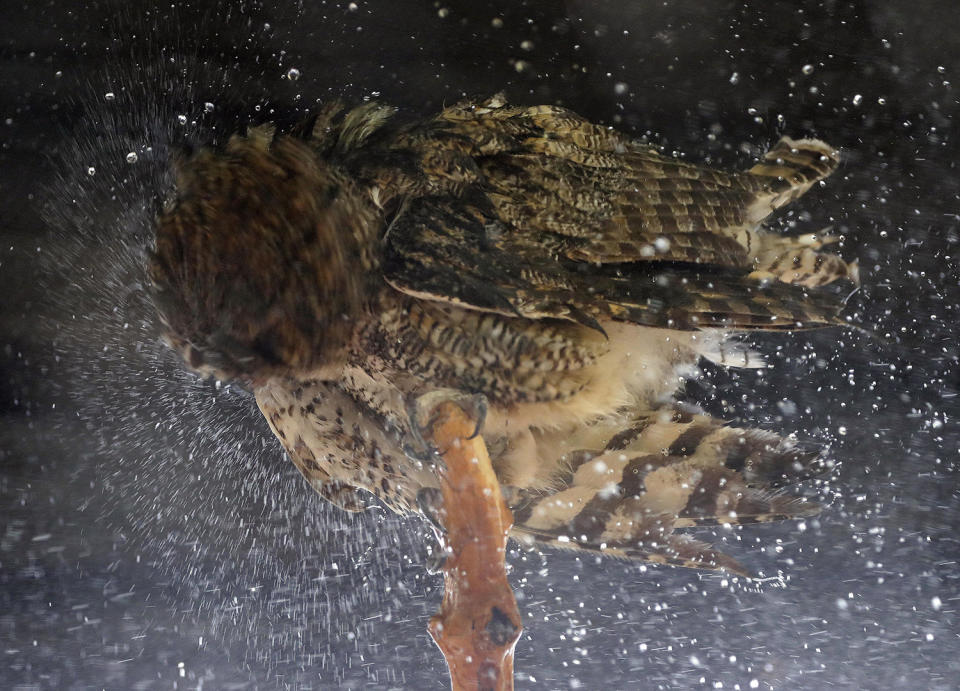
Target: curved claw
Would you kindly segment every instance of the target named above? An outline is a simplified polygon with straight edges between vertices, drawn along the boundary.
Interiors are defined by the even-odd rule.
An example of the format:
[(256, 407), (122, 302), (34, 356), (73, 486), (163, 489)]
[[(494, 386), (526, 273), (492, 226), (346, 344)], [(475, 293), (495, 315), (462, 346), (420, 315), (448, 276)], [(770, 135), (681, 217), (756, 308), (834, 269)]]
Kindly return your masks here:
[(408, 442), (402, 443), (402, 449), (404, 453), (408, 458), (424, 463), (430, 463), (434, 462), (439, 458), (439, 454), (438, 450), (423, 439), (418, 433), (411, 430), (412, 443)]
[(428, 546), (428, 551), (424, 566), (426, 571), (431, 575), (435, 575), (442, 572), (444, 566), (445, 566), (448, 555), (448, 548), (444, 545), (442, 541), (436, 540), (434, 543)]
[(472, 408), (467, 410), (476, 425), (473, 433), (467, 439), (472, 439), (481, 434), (485, 421), (488, 410), (488, 406), (485, 396), (477, 394), (471, 397)]
[(464, 410), (475, 423), (475, 430), (467, 439), (473, 439), (481, 433), (487, 413), (487, 405), (486, 398), (481, 394), (473, 394), (451, 389), (439, 389), (421, 395), (406, 402), (407, 413), (410, 420), (410, 432), (414, 442), (418, 447), (433, 449), (432, 445), (426, 441), (424, 434), (430, 430), (435, 422), (433, 415), (438, 406), (444, 402), (452, 402)]

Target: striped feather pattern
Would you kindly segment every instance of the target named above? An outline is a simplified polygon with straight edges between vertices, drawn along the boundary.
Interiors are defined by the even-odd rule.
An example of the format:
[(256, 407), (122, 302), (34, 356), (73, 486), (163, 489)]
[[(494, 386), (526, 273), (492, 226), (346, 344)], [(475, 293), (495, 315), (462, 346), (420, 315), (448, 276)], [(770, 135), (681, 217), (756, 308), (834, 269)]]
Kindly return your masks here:
[(530, 318), (561, 318), (595, 325), (602, 317), (688, 329), (709, 326), (780, 330), (838, 323), (839, 299), (835, 296), (812, 296), (800, 289), (762, 285), (763, 278), (813, 287), (850, 274), (840, 258), (818, 259), (815, 274), (772, 270), (771, 244), (756, 226), (764, 217), (833, 171), (839, 161), (835, 151), (815, 140), (782, 140), (757, 166), (743, 173), (725, 173), (666, 158), (607, 129), (588, 123), (568, 111), (555, 107), (513, 108), (496, 99), (480, 104), (462, 104), (443, 112), (435, 122), (440, 136), (423, 145), (409, 132), (402, 140), (405, 146), (439, 149), (450, 158), (458, 145), (478, 177), (477, 185), (458, 190), (460, 204), (450, 205), (450, 198), (425, 196), (409, 202), (392, 223), (386, 239), (386, 277), (393, 287), (412, 294)]
[(437, 486), (435, 469), (411, 456), (406, 403), (423, 393), (482, 394), (490, 404), (483, 432), (501, 483), (511, 498), (517, 539), (655, 562), (745, 573), (740, 563), (682, 532), (697, 527), (761, 522), (810, 515), (818, 508), (780, 489), (824, 470), (819, 455), (766, 431), (738, 428), (675, 407), (652, 414), (703, 357), (747, 367), (758, 361), (748, 350), (722, 347), (729, 331), (800, 329), (842, 324), (840, 296), (818, 288), (841, 277), (856, 281), (856, 267), (823, 250), (833, 239), (820, 233), (786, 238), (759, 227), (768, 215), (801, 195), (837, 168), (839, 154), (821, 141), (783, 139), (748, 171), (724, 172), (676, 160), (556, 106), (513, 107), (498, 98), (454, 105), (431, 119), (405, 119), (392, 108), (370, 102), (352, 110), (335, 103), (288, 133), (267, 125), (231, 138), (222, 150), (203, 149), (178, 165), (178, 195), (159, 216), (150, 276), (168, 338), (195, 370), (248, 383), (272, 429), (308, 482), (327, 499), (348, 510), (362, 509), (368, 492), (399, 513), (416, 511), (421, 490)]
[(779, 493), (773, 489), (815, 476), (826, 468), (818, 452), (804, 450), (770, 432), (733, 428), (707, 416), (671, 409), (641, 419), (614, 435), (603, 449), (569, 453), (563, 473), (555, 478), (555, 489), (544, 493), (522, 492), (514, 502), (515, 532), (567, 546), (582, 546), (636, 558), (643, 552), (645, 560), (684, 565), (693, 560), (700, 568), (721, 568), (741, 574), (743, 570), (736, 562), (706, 546), (675, 533), (677, 529), (767, 522), (814, 515), (820, 511), (818, 505)]

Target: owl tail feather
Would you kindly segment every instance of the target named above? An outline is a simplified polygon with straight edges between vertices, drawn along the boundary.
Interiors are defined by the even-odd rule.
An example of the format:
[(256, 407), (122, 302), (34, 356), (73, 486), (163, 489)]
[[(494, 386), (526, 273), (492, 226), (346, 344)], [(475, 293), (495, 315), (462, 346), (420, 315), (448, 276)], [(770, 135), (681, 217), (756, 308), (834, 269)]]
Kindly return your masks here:
[(761, 161), (749, 169), (748, 173), (760, 179), (766, 191), (760, 195), (751, 215), (755, 221), (761, 220), (771, 212), (798, 198), (808, 191), (813, 184), (827, 177), (838, 167), (840, 160), (839, 151), (825, 142), (815, 139), (806, 139), (794, 140), (788, 137), (782, 137), (777, 144), (766, 153)]
[(565, 472), (557, 478), (553, 489), (546, 492), (518, 492), (510, 503), (514, 513), (514, 536), (522, 542), (593, 551), (655, 563), (746, 573), (740, 563), (707, 545), (678, 533), (679, 529), (764, 522), (807, 517), (820, 512), (817, 504), (783, 494), (778, 488), (816, 476), (829, 468), (817, 449), (807, 449), (767, 431), (731, 427), (711, 417), (671, 407), (639, 419), (612, 436), (604, 449), (567, 454)]
[[(691, 538), (683, 534), (651, 535), (649, 539), (614, 540), (609, 542), (595, 543), (575, 539), (548, 531), (532, 530), (522, 526), (513, 528), (510, 534), (522, 544), (534, 548), (545, 546), (561, 549), (591, 552), (622, 559), (681, 567), (709, 570), (721, 570), (732, 574), (749, 578), (750, 574), (739, 561), (714, 549), (708, 544)], [(663, 517), (664, 522), (668, 521), (670, 517)]]
[(844, 278), (859, 286), (859, 267), (857, 261), (847, 263), (837, 255), (818, 251), (822, 246), (836, 242), (841, 239), (822, 232), (791, 236), (784, 236), (758, 231), (753, 235), (757, 245), (753, 257), (755, 268), (750, 277), (758, 280), (775, 279), (787, 283), (815, 288)]
[(748, 209), (747, 216), (753, 227), (741, 229), (738, 239), (747, 250), (755, 268), (749, 277), (759, 280), (775, 280), (790, 284), (814, 288), (845, 278), (859, 285), (859, 273), (857, 262), (848, 263), (834, 254), (818, 251), (821, 247), (839, 240), (826, 232), (810, 233), (794, 236), (783, 236), (765, 231), (757, 226), (774, 211), (798, 198), (808, 191), (812, 185), (830, 175), (840, 164), (840, 152), (824, 142), (814, 139), (795, 140), (785, 137), (766, 153), (761, 161), (746, 172), (759, 183), (760, 190)]

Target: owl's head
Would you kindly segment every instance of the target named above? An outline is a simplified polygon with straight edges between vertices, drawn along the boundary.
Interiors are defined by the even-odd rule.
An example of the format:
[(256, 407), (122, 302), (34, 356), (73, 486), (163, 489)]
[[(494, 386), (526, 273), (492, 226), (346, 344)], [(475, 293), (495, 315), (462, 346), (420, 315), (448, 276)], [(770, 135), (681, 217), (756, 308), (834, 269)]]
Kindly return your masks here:
[(360, 196), (349, 178), (324, 162), (302, 139), (274, 135), (272, 129), (258, 127), (245, 136), (234, 136), (222, 151), (205, 149), (176, 161), (177, 197), (166, 206), (156, 221), (156, 248), (150, 267), (155, 299), (168, 341), (194, 370), (223, 379), (255, 383), (273, 376), (301, 376), (336, 365), (343, 358), (357, 319), (364, 314), (377, 277), (376, 248), (380, 218)]

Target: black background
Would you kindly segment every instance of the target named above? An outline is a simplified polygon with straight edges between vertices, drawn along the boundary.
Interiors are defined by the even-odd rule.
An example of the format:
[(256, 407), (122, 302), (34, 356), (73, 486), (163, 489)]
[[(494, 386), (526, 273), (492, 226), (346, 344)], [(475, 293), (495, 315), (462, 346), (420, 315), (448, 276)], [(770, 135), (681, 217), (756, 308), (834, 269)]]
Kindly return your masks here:
[(827, 443), (839, 469), (813, 489), (828, 506), (818, 520), (707, 534), (767, 578), (759, 582), (554, 553), (511, 555), (512, 577), (527, 627), (517, 651), (518, 688), (949, 689), (960, 679), (958, 496), (957, 245), (960, 235), (956, 122), (960, 45), (954, 0), (831, 2), (615, 2), (441, 3), (1, 2), (0, 18), (0, 687), (22, 689), (206, 689), (445, 688), (445, 664), (424, 630), (439, 603), (441, 582), (421, 569), (423, 525), (375, 513), (353, 518), (326, 507), (301, 481), (244, 392), (193, 379), (161, 345), (141, 279), (153, 211), (170, 184), (165, 165), (171, 144), (219, 140), (244, 123), (272, 119), (290, 122), (329, 98), (374, 98), (426, 114), (463, 98), (504, 90), (518, 104), (560, 103), (691, 160), (744, 168), (782, 134), (822, 137), (845, 151), (842, 170), (773, 225), (843, 233), (842, 254), (860, 260), (864, 287), (850, 298), (848, 314), (862, 329), (752, 338), (774, 367), (761, 372), (712, 369), (685, 393), (717, 415)]

